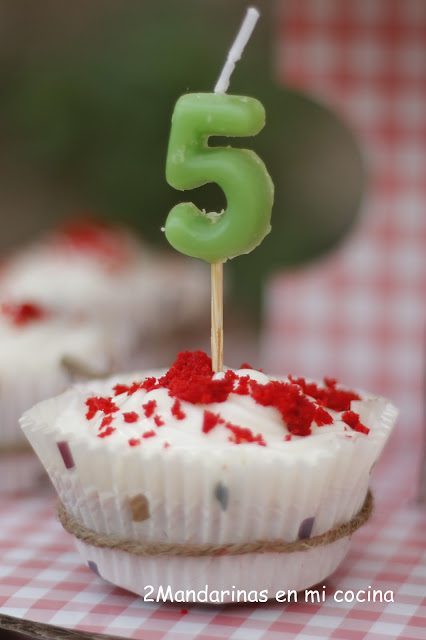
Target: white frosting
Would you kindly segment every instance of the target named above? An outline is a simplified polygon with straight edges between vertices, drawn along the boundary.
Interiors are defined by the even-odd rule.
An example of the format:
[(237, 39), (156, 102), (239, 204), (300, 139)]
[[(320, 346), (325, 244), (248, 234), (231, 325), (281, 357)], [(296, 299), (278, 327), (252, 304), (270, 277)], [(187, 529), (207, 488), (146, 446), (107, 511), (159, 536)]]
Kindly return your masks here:
[[(267, 448), (282, 450), (295, 446), (309, 449), (316, 446), (319, 436), (324, 441), (340, 438), (367, 438), (371, 436), (353, 430), (341, 420), (341, 413), (327, 409), (333, 420), (331, 425), (318, 426), (313, 421), (310, 436), (291, 436), (291, 441), (285, 439), (290, 433), (278, 409), (272, 406), (261, 406), (249, 395), (230, 393), (226, 401), (206, 404), (194, 404), (179, 399), (179, 406), (185, 416), (182, 420), (173, 415), (172, 408), (176, 401), (165, 387), (149, 391), (139, 389), (131, 395), (123, 392), (116, 396), (113, 388), (117, 383), (131, 385), (133, 381), (141, 382), (146, 377), (161, 377), (165, 371), (155, 371), (148, 374), (133, 374), (90, 385), (80, 385), (69, 391), (65, 410), (57, 417), (55, 425), (58, 440), (66, 437), (72, 424), (73, 435), (98, 441), (102, 439), (109, 448), (129, 447), (129, 439), (138, 439), (141, 443), (134, 448), (141, 447), (144, 451), (161, 449), (167, 446), (198, 450), (232, 447), (248, 447), (265, 448), (256, 442), (237, 444), (231, 440), (233, 435), (226, 423), (250, 430), (254, 436), (261, 435)], [(109, 414), (99, 410), (92, 419), (85, 418), (88, 408), (86, 401), (90, 397), (110, 397), (119, 410)], [(352, 402), (351, 410), (362, 413), (368, 428), (374, 428), (374, 420), (369, 419), (369, 407), (375, 404), (374, 397), (363, 394), (363, 401)], [(261, 384), (265, 384), (272, 379), (259, 371), (244, 369), (236, 371), (238, 376), (247, 376)], [(220, 415), (222, 420), (207, 433), (202, 432), (205, 411)], [(155, 408), (152, 415), (146, 418), (144, 405), (155, 402)], [(135, 414), (139, 416), (135, 422), (127, 422), (124, 414)], [(99, 437), (109, 425), (115, 430), (103, 438)], [(112, 420), (108, 425), (102, 426), (105, 415), (111, 415)], [(215, 374), (214, 379), (220, 379), (225, 374)], [(163, 423), (159, 427), (155, 421), (156, 417)], [(144, 438), (147, 433), (156, 435)], [(288, 378), (282, 378), (282, 382), (288, 382)]]
[(16, 374), (38, 374), (60, 367), (62, 358), (69, 357), (74, 361), (88, 365), (91, 371), (106, 372), (110, 367), (109, 356), (112, 352), (108, 334), (100, 327), (82, 320), (63, 317), (53, 313), (39, 319), (31, 320), (22, 325), (15, 325), (10, 317), (0, 311), (0, 372), (10, 377)]
[(167, 327), (200, 316), (203, 308), (208, 308), (208, 289), (203, 268), (183, 258), (167, 258), (124, 236), (124, 262), (114, 265), (95, 252), (64, 249), (51, 242), (40, 242), (17, 252), (3, 263), (0, 273), (0, 296), (5, 299), (30, 301), (62, 309), (81, 312), (88, 316), (116, 325), (130, 322), (132, 328), (157, 332), (163, 325)]

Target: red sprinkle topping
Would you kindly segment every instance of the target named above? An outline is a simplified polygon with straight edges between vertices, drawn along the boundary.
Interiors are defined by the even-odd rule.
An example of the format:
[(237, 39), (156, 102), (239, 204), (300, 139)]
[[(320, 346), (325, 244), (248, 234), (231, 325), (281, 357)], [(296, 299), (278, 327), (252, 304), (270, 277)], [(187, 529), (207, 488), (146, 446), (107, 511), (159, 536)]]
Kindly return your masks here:
[(342, 419), (349, 427), (355, 431), (367, 434), (369, 433), (370, 429), (366, 427), (360, 422), (359, 415), (353, 411), (347, 411), (342, 414)]
[(24, 326), (32, 322), (40, 320), (48, 316), (47, 310), (40, 306), (33, 303), (16, 304), (14, 303), (6, 303), (1, 305), (1, 310), (4, 315), (8, 317), (15, 326)]
[(75, 251), (87, 254), (99, 259), (108, 267), (119, 267), (124, 265), (128, 259), (128, 251), (127, 240), (120, 230), (117, 230), (96, 219), (91, 215), (83, 214), (73, 220), (64, 224), (52, 238), (55, 246), (62, 250), (68, 250)]
[(113, 418), (113, 416), (112, 415), (108, 415), (104, 417), (99, 428), (100, 430), (107, 426), (111, 425)]
[(228, 439), (236, 444), (253, 443), (257, 443), (262, 446), (267, 446), (261, 434), (255, 436), (250, 429), (237, 426), (232, 424), (228, 422), (225, 426), (231, 431), (233, 435)]
[(335, 379), (325, 378), (324, 381), (326, 386), (323, 388), (312, 382), (308, 383), (304, 378), (299, 378), (295, 379), (290, 376), (291, 381), (301, 387), (305, 394), (313, 398), (321, 405), (325, 407), (339, 412), (349, 410), (351, 401), (360, 399), (359, 395), (352, 391), (336, 389), (336, 385), (337, 383)]
[(164, 376), (158, 380), (160, 386), (165, 387), (169, 389), (169, 395), (194, 404), (200, 403), (207, 404), (215, 402), (224, 402), (233, 388), (233, 382), (232, 377), (236, 374), (227, 372), (223, 379), (213, 380), (214, 373), (212, 370), (211, 360), (205, 353), (200, 351), (192, 352), (187, 351), (179, 353), (175, 362)]
[(181, 408), (181, 404), (179, 400), (177, 399), (176, 399), (171, 409), (171, 412), (174, 417), (179, 420), (183, 420), (186, 416), (186, 415)]
[(154, 417), (154, 421), (157, 427), (160, 427), (164, 425), (164, 421), (159, 415), (155, 415)]
[[(351, 401), (361, 399), (354, 391), (338, 389), (336, 379), (325, 378), (323, 387), (302, 378), (289, 378), (290, 382), (273, 380), (263, 384), (251, 379), (248, 375), (240, 376), (230, 370), (218, 379), (214, 379), (210, 358), (202, 351), (191, 352), (187, 351), (179, 353), (175, 362), (161, 379), (153, 377), (127, 385), (116, 385), (114, 389), (116, 396), (125, 393), (131, 395), (140, 390), (148, 391), (159, 388), (167, 388), (170, 396), (175, 398), (170, 412), (177, 420), (183, 420), (186, 416), (182, 408), (181, 401), (197, 404), (209, 404), (225, 402), (231, 392), (241, 395), (250, 395), (258, 405), (277, 408), (290, 433), (284, 436), (285, 441), (291, 440), (292, 435), (305, 436), (311, 434), (311, 427), (314, 422), (319, 426), (333, 424), (333, 419), (327, 409), (342, 413), (342, 419), (351, 429), (365, 434), (369, 434), (369, 429), (361, 424), (358, 414), (350, 410)], [(94, 417), (98, 411), (103, 411), (106, 415), (102, 422), (101, 428), (108, 427), (101, 436), (108, 435), (112, 418), (111, 414), (118, 410), (111, 398), (100, 398), (94, 397), (87, 400), (88, 411), (86, 415), (87, 419)], [(262, 446), (266, 444), (261, 434), (255, 435), (250, 429), (226, 423), (226, 427), (231, 433), (229, 440), (235, 444), (256, 443)], [(202, 431), (206, 435), (219, 424), (225, 422), (219, 414), (204, 409)], [(153, 417), (158, 428), (164, 424), (163, 418), (156, 414), (157, 402), (153, 399), (142, 405), (144, 413), (147, 418)], [(136, 412), (123, 413), (125, 422), (135, 422), (139, 417)], [(147, 431), (141, 438), (148, 438), (156, 435), (156, 431)], [(141, 441), (137, 439), (133, 439), (128, 441), (133, 447)], [(250, 368), (246, 363), (241, 367)]]
[(88, 410), (85, 417), (89, 420), (93, 418), (99, 410), (106, 414), (111, 414), (119, 410), (119, 409), (113, 402), (111, 397), (106, 398), (100, 397), (92, 397), (87, 399), (86, 404), (88, 406)]
[(141, 406), (144, 409), (145, 417), (149, 418), (153, 415), (157, 406), (156, 400), (151, 400)]
[(203, 422), (202, 431), (206, 434), (212, 430), (216, 425), (223, 422), (223, 421), (219, 414), (216, 414), (208, 410), (204, 410)]
[(287, 425), (288, 430), (295, 435), (304, 436), (309, 435), (311, 431), (311, 425), (315, 415), (316, 407), (314, 403), (309, 401), (307, 397), (302, 394), (298, 386), (278, 381), (271, 381), (264, 385), (251, 380), (250, 386), (251, 390), (251, 396), (255, 399), (257, 403), (266, 406), (275, 406), (280, 412), (284, 421)]
[(332, 416), (323, 408), (324, 407), (318, 406), (315, 412), (315, 416), (314, 420), (318, 426), (322, 426), (328, 424), (332, 424), (333, 420)]
[(134, 382), (130, 385), (120, 384), (115, 385), (113, 388), (116, 396), (125, 393), (129, 396), (132, 396), (136, 391), (141, 390), (150, 391), (155, 388), (158, 388), (159, 386), (155, 377), (146, 378), (143, 382)]
[(104, 431), (98, 434), (97, 433), (97, 437), (102, 438), (106, 437), (110, 435), (116, 430), (114, 427), (108, 426)]
[(124, 412), (123, 415), (124, 421), (127, 423), (133, 423), (137, 421), (139, 417), (137, 413), (135, 412)]
[(249, 376), (243, 376), (238, 378), (238, 386), (234, 389), (234, 393), (236, 393), (240, 395), (248, 395), (250, 392), (249, 386), (250, 382), (250, 380)]

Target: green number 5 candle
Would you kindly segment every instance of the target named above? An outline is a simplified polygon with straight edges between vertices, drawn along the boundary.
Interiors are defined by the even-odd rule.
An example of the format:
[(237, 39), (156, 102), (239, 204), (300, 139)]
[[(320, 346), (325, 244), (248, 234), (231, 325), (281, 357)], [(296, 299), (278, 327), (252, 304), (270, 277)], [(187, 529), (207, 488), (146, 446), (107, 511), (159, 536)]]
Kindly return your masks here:
[(173, 115), (166, 166), (166, 178), (170, 185), (179, 190), (193, 189), (210, 182), (216, 182), (222, 189), (228, 202), (224, 212), (203, 212), (190, 202), (180, 203), (170, 211), (165, 226), (165, 234), (170, 244), (181, 253), (213, 263), (220, 262), (252, 250), (259, 244), (270, 230), (270, 221), (274, 190), (272, 181), (261, 159), (251, 150), (228, 147), (209, 147), (208, 142), (210, 136), (231, 136), (235, 137), (256, 135), (265, 125), (265, 112), (260, 102), (252, 98), (221, 93), (184, 94), (177, 102)]

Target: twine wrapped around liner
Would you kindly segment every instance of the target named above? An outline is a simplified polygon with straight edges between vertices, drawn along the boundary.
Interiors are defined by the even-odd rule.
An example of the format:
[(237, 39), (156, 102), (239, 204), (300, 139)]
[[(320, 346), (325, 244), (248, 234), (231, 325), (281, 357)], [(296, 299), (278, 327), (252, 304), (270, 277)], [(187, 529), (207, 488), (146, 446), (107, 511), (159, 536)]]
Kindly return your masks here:
[(62, 502), (58, 501), (58, 516), (62, 525), (67, 531), (86, 544), (107, 549), (120, 550), (139, 556), (184, 556), (188, 557), (234, 555), (274, 552), (283, 553), (292, 553), (330, 544), (344, 537), (350, 536), (359, 528), (369, 520), (373, 507), (373, 494), (368, 490), (363, 506), (359, 512), (348, 522), (335, 527), (320, 535), (305, 539), (288, 542), (280, 539), (270, 540), (262, 540), (244, 543), (213, 544), (209, 543), (201, 544), (184, 544), (147, 542), (125, 539), (115, 535), (101, 534), (80, 524), (76, 519), (67, 512)]

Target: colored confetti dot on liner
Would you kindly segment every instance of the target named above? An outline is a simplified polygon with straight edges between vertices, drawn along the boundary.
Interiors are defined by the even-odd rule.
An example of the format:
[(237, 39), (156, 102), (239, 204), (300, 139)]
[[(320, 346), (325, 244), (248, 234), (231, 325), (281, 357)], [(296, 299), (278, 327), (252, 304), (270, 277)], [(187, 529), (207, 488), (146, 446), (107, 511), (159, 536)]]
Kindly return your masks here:
[(215, 487), (214, 492), (214, 496), (220, 504), (223, 511), (226, 511), (228, 505), (229, 499), (229, 488), (224, 485), (220, 482), (218, 482)]
[(97, 565), (96, 562), (89, 560), (87, 564), (88, 564), (88, 568), (92, 571), (97, 575), (102, 578)]
[(305, 519), (304, 519), (300, 525), (298, 533), (298, 539), (306, 539), (310, 537), (312, 532), (313, 526), (315, 521), (315, 517), (313, 516)]
[(70, 469), (76, 466), (68, 443), (67, 441), (60, 441), (56, 443), (60, 453), (66, 469)]

